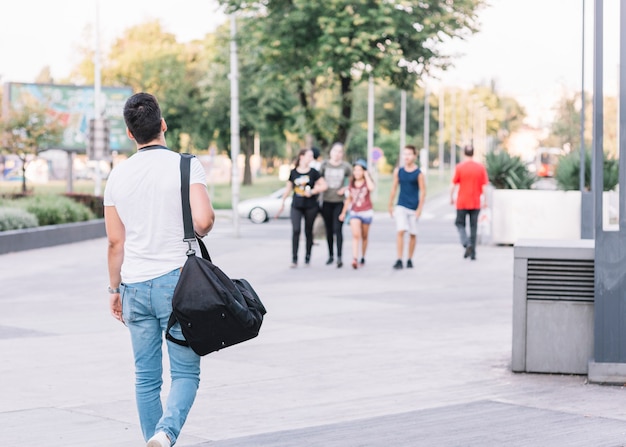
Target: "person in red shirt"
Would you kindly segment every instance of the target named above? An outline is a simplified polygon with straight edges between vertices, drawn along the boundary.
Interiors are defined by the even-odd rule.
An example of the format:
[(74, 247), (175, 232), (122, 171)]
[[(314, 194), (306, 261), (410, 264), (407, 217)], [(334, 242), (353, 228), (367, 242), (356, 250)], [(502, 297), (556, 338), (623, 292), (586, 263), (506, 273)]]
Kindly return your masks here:
[[(452, 182), (451, 193), (451, 204), (455, 205), (455, 194), (456, 196), (456, 207), (457, 211), (455, 223), (460, 236), (461, 244), (465, 247), (464, 258), (470, 257), (472, 260), (476, 260), (476, 241), (478, 221), (478, 217), (481, 207), (481, 197), (483, 193), (484, 186), (488, 183), (488, 176), (485, 167), (481, 164), (473, 160), (474, 150), (472, 146), (465, 146), (464, 150), (465, 160), (457, 165)], [(466, 228), (466, 222), (469, 215), (470, 235), (468, 239)], [(482, 203), (483, 208), (487, 206), (486, 195)]]

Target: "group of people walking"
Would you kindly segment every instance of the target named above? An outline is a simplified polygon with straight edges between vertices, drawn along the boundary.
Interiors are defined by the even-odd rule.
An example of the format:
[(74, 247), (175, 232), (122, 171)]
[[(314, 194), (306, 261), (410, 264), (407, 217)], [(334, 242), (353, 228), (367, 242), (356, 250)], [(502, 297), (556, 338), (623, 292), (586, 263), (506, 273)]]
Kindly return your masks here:
[[(167, 342), (171, 383), (166, 403), (161, 402), (163, 379), (163, 337), (172, 309), (172, 296), (191, 243), (197, 248), (196, 240), (185, 240), (182, 213), (181, 184), (189, 182), (189, 198), (195, 236), (204, 238), (213, 228), (215, 214), (206, 185), (206, 175), (199, 161), (192, 158), (188, 178), (181, 177), (179, 154), (167, 148), (165, 136), (167, 126), (156, 97), (140, 91), (125, 102), (123, 113), (128, 137), (135, 143), (137, 150), (128, 160), (113, 169), (106, 185), (103, 203), (108, 246), (107, 253), (109, 306), (111, 315), (128, 328), (135, 362), (135, 392), (141, 430), (148, 447), (170, 447), (175, 444), (196, 396), (200, 379), (200, 357), (188, 347)], [(342, 268), (342, 225), (348, 220), (352, 235), (352, 267), (356, 269), (365, 264), (369, 231), (374, 215), (371, 194), (376, 186), (363, 159), (351, 164), (344, 161), (343, 144), (336, 143), (318, 170), (310, 166), (315, 157), (312, 149), (301, 149), (289, 177), (283, 203), (289, 194), (294, 194), (291, 207), (292, 237), (292, 267), (297, 267), (302, 219), (304, 224), (306, 246), (304, 262), (310, 264), (314, 221), (319, 212), (324, 217), (329, 255), (327, 263)], [(416, 246), (417, 222), (421, 215), (426, 195), (424, 175), (416, 164), (417, 152), (413, 145), (403, 148), (403, 166), (395, 170), (388, 211), (397, 220), (397, 259), (394, 268), (413, 267), (412, 259)], [(466, 161), (456, 167), (450, 200), (457, 205), (456, 225), (464, 248), (464, 258), (476, 259), (476, 228), (482, 193), (488, 178), (483, 166), (472, 160), (473, 149), (465, 148)], [(175, 338), (185, 339), (177, 322), (171, 329)], [(409, 234), (406, 263), (403, 261), (405, 232)], [(470, 218), (470, 236), (466, 234), (465, 221)]]
[(310, 262), (313, 240), (313, 226), (318, 213), (322, 215), (325, 227), (329, 255), (326, 264), (331, 265), (336, 262), (337, 269), (343, 267), (343, 225), (349, 215), (349, 224), (353, 234), (352, 267), (357, 268), (365, 263), (369, 227), (372, 221), (374, 213), (371, 195), (375, 185), (367, 170), (367, 163), (363, 160), (358, 160), (352, 165), (343, 160), (344, 148), (341, 143), (336, 143), (331, 147), (328, 160), (324, 160), (319, 167), (319, 171), (311, 167), (313, 156), (313, 149), (303, 149), (299, 151), (294, 167), (291, 171), (282, 199), (282, 203), (277, 215), (281, 215), (287, 196), (293, 195), (290, 215), (292, 226), (292, 268), (297, 268), (299, 259), (299, 245), (303, 219), (306, 245), (304, 261), (307, 266)]
[[(305, 265), (310, 264), (315, 219), (320, 212), (324, 222), (328, 252), (327, 266), (336, 263), (337, 268), (343, 267), (343, 224), (348, 222), (352, 235), (352, 255), (351, 266), (355, 269), (364, 266), (368, 243), (369, 231), (375, 215), (371, 195), (376, 187), (365, 160), (359, 159), (351, 165), (344, 160), (344, 145), (336, 142), (330, 149), (328, 159), (323, 161), (316, 170), (311, 166), (315, 157), (313, 148), (300, 150), (290, 174), (277, 216), (281, 214), (287, 197), (293, 195), (290, 215), (292, 226), (292, 269), (297, 267), (303, 219), (306, 246), (304, 261)], [(418, 222), (422, 214), (427, 188), (424, 174), (417, 164), (418, 152), (414, 145), (406, 145), (402, 151), (401, 165), (394, 170), (388, 208), (391, 217), (395, 219), (397, 235), (396, 240), (397, 258), (392, 269), (414, 268), (413, 258), (417, 244)], [(466, 159), (456, 166), (451, 186), (451, 202), (458, 209), (455, 222), (464, 251), (464, 258), (476, 259), (476, 244), (478, 217), (481, 207), (486, 206), (486, 200), (482, 200), (484, 186), (489, 182), (484, 166), (473, 160), (473, 147), (465, 146), (464, 151)], [(469, 237), (466, 228), (468, 217), (470, 229)]]

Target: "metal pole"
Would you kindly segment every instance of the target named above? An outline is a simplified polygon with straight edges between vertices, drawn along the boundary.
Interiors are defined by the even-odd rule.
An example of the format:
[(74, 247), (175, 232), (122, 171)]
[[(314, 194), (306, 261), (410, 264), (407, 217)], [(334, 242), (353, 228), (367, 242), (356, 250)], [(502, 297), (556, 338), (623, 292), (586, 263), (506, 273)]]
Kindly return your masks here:
[(602, 218), (603, 164), (604, 126), (603, 74), (603, 0), (595, 0), (594, 49), (594, 77), (593, 100), (593, 139), (591, 177), (591, 182), (594, 200), (593, 202), (594, 210), (594, 231), (597, 237), (598, 230), (602, 230)]
[(444, 97), (445, 91), (443, 87), (441, 87), (439, 93), (439, 109), (438, 113), (439, 121), (438, 144), (438, 151), (439, 165), (438, 169), (439, 177), (442, 178), (444, 171), (444, 101), (445, 101)]
[(402, 167), (403, 163), (403, 159), (402, 154), (403, 149), (406, 145), (406, 91), (402, 89), (401, 94), (401, 99), (400, 122), (400, 143), (398, 161), (398, 166)]
[(367, 162), (368, 168), (372, 173), (372, 155), (374, 144), (374, 78), (370, 73), (368, 84), (368, 122), (367, 145)]
[(430, 116), (430, 112), (429, 95), (428, 86), (429, 85), (425, 84), (424, 93), (424, 135), (425, 163), (420, 166), (421, 169), (426, 175), (428, 170), (429, 152), (429, 144)]
[[(95, 19), (95, 40), (94, 63), (94, 117), (97, 121), (102, 119), (101, 92), (101, 68), (100, 45), (99, 12), (99, 1), (96, 0), (95, 9), (96, 14)], [(94, 195), (99, 197), (102, 193), (102, 178), (100, 166), (100, 157), (96, 156)], [(98, 154), (99, 150), (94, 152)]]
[[(582, 49), (581, 66), (582, 64), (581, 73), (581, 101), (580, 134), (580, 164), (579, 187), (581, 192), (585, 192), (585, 144), (584, 139), (585, 117), (585, 80), (584, 76), (585, 64), (585, 0), (582, 0)], [(580, 218), (583, 218), (582, 214)]]
[(232, 213), (234, 236), (239, 238), (239, 218), (237, 210), (239, 199), (239, 176), (238, 161), (240, 150), (240, 132), (239, 109), (238, 67), (237, 54), (236, 31), (236, 18), (234, 14), (230, 14), (231, 35), (230, 50), (230, 75), (231, 97), (231, 153), (232, 173), (231, 177), (232, 205)]
[(454, 172), (456, 165), (456, 135), (457, 131), (456, 126), (456, 91), (453, 89), (451, 93), (451, 130), (450, 153), (450, 171)]
[[(625, 68), (626, 58), (626, 45), (620, 44), (620, 57), (617, 92), (619, 101), (617, 111), (619, 118), (617, 130), (617, 155), (619, 159), (618, 181), (620, 186), (619, 191), (619, 232), (622, 236), (626, 231), (626, 205), (621, 195), (626, 194), (626, 187), (620, 187), (626, 184), (626, 114), (622, 112), (626, 109), (626, 91), (620, 87), (626, 84), (626, 72)], [(622, 0), (620, 10), (620, 42), (625, 42), (626, 36), (626, 6)]]

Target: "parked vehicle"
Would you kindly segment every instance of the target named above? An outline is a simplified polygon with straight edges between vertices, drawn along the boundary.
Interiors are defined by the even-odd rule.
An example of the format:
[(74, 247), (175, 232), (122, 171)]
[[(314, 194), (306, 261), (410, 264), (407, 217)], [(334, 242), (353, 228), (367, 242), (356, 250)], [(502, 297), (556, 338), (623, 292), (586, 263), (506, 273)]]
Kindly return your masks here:
[[(266, 196), (244, 200), (239, 203), (237, 211), (240, 217), (249, 218), (253, 223), (257, 224), (266, 222), (275, 217), (281, 207), (282, 197), (286, 188), (282, 188)], [(279, 218), (289, 218), (292, 198), (290, 195), (285, 201), (285, 205)]]
[(537, 168), (536, 172), (538, 177), (553, 177), (557, 165), (560, 159), (564, 154), (563, 149), (552, 147), (541, 147), (537, 149), (537, 154), (536, 158)]

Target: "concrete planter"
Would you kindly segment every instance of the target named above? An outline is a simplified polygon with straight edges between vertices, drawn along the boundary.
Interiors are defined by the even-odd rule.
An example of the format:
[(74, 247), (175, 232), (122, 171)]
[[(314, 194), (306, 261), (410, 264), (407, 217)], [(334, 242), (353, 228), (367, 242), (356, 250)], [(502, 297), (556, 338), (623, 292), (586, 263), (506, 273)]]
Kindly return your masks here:
[(495, 244), (505, 244), (512, 245), (519, 239), (580, 239), (581, 229), (580, 215), (581, 205), (581, 196), (579, 191), (527, 190), (510, 190), (496, 189), (492, 191), (491, 206), (492, 212), (491, 241)]
[(15, 230), (0, 232), (0, 254), (34, 249), (64, 244), (78, 242), (85, 240), (104, 237), (106, 236), (104, 219), (99, 219), (90, 221), (65, 224), (44, 226), (35, 228), (20, 230)]
[[(518, 239), (543, 239), (576, 240), (581, 238), (581, 195), (579, 191), (537, 190), (512, 190), (494, 189), (491, 193), (491, 242), (495, 244), (514, 245)], [(618, 205), (619, 195), (616, 191), (603, 192), (603, 228), (607, 231), (613, 231), (618, 229)]]

